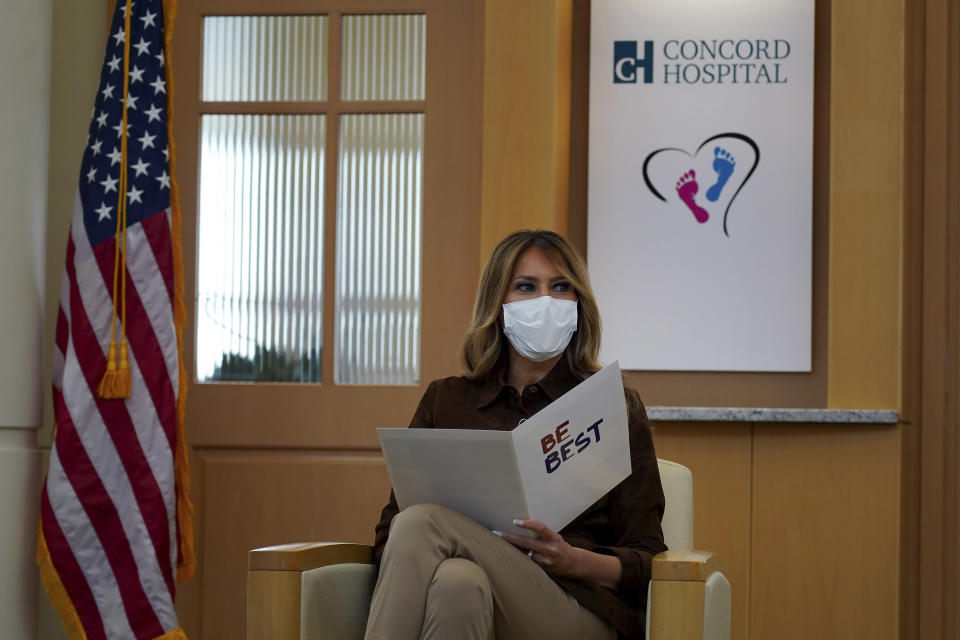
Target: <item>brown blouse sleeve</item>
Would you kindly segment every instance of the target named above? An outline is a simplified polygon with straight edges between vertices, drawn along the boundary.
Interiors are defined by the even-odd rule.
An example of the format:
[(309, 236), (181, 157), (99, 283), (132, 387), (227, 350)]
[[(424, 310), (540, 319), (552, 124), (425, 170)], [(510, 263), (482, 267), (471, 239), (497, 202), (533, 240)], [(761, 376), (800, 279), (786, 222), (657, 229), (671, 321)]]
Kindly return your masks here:
[[(391, 489), (389, 500), (382, 510), (380, 520), (375, 528), (375, 539), (373, 549), (373, 559), (375, 564), (379, 565), (388, 537), (390, 524), (393, 518), (399, 511), (393, 490)], [(432, 428), (434, 424), (434, 403), (437, 383), (431, 382), (420, 401), (417, 409), (409, 425), (410, 428)]]
[(615, 555), (622, 561), (622, 576), (618, 591), (619, 595), (642, 610), (645, 604), (653, 556), (665, 550), (661, 525), (665, 503), (653, 441), (645, 410), (641, 403), (630, 412), (629, 427), (632, 467), (632, 474), (612, 491), (611, 497), (610, 523), (616, 544), (595, 550), (601, 553)]

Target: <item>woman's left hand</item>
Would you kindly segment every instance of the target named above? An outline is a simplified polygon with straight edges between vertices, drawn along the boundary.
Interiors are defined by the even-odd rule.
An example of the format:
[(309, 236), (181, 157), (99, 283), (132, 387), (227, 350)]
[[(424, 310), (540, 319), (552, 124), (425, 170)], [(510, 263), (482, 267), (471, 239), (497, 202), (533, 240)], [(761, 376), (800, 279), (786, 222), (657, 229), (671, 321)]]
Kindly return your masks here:
[(533, 561), (540, 565), (549, 573), (557, 576), (580, 577), (581, 554), (583, 550), (571, 546), (557, 533), (541, 522), (530, 519), (523, 520), (518, 519), (513, 522), (516, 526), (530, 530), (537, 534), (536, 539), (516, 535), (505, 532), (496, 532), (519, 549), (527, 552)]

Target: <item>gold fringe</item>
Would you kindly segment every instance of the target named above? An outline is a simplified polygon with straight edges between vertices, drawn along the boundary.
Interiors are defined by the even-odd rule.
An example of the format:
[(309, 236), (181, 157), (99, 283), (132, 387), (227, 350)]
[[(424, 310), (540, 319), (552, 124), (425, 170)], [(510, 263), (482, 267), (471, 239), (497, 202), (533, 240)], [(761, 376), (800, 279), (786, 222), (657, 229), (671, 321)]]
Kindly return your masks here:
[[(70, 640), (87, 640), (87, 636), (75, 608), (62, 583), (50, 557), (43, 533), (42, 524), (38, 524), (37, 535), (37, 543), (35, 560), (38, 567), (42, 584), (52, 606), (60, 618), (66, 637)], [(178, 627), (153, 639), (156, 640), (188, 640), (186, 633)]]
[(181, 582), (192, 579), (196, 568), (196, 559), (194, 543), (194, 508), (190, 495), (190, 472), (185, 430), (187, 383), (188, 378), (183, 358), (183, 336), (187, 318), (184, 299), (183, 251), (181, 241), (182, 218), (179, 201), (179, 190), (175, 167), (176, 149), (173, 136), (173, 107), (174, 85), (172, 69), (172, 57), (173, 25), (177, 10), (177, 0), (163, 0), (165, 37), (164, 56), (166, 69), (168, 145), (171, 182), (171, 218), (175, 289), (174, 314), (179, 356), (179, 384), (177, 404), (177, 442), (175, 454), (175, 472), (177, 487), (177, 509), (179, 528), (179, 546), (181, 559), (176, 578)]
[(75, 608), (66, 591), (50, 557), (43, 533), (42, 524), (38, 524), (35, 561), (39, 569), (41, 582), (52, 606), (59, 617), (66, 636), (71, 640), (88, 640)]

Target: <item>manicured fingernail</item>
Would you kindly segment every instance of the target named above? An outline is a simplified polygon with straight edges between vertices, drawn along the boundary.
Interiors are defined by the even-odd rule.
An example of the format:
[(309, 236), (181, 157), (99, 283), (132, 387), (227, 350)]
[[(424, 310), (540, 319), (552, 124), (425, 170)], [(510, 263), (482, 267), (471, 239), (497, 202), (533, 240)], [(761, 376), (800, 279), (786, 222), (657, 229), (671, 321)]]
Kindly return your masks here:
[(501, 531), (495, 530), (491, 530), (493, 534), (497, 535), (497, 536), (502, 538), (503, 537), (503, 533)]
[(521, 526), (523, 525), (525, 521), (522, 519), (515, 519), (514, 518), (513, 523), (515, 526)]

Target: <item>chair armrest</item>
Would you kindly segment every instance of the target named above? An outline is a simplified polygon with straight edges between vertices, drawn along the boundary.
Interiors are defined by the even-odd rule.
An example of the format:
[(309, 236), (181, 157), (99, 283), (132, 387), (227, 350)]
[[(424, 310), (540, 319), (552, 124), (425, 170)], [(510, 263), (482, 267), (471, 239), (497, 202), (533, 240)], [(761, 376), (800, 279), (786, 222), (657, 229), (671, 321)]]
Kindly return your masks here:
[(305, 571), (324, 566), (347, 563), (372, 564), (372, 547), (368, 545), (332, 542), (312, 542), (310, 543), (296, 543), (264, 547), (251, 550), (248, 555), (248, 570)]
[(303, 572), (321, 567), (347, 563), (372, 564), (372, 547), (353, 543), (295, 543), (254, 549), (248, 553), (246, 636), (248, 640), (299, 640), (301, 623), (301, 582)]
[(654, 556), (652, 563), (652, 580), (674, 581), (679, 580), (704, 582), (715, 572), (724, 572), (725, 564), (721, 556), (705, 551), (681, 550), (679, 551), (667, 551)]
[(701, 551), (668, 551), (653, 557), (647, 608), (647, 640), (674, 640), (681, 638), (692, 640), (730, 640), (731, 595), (729, 583), (723, 573), (724, 563), (721, 557), (713, 553)]

